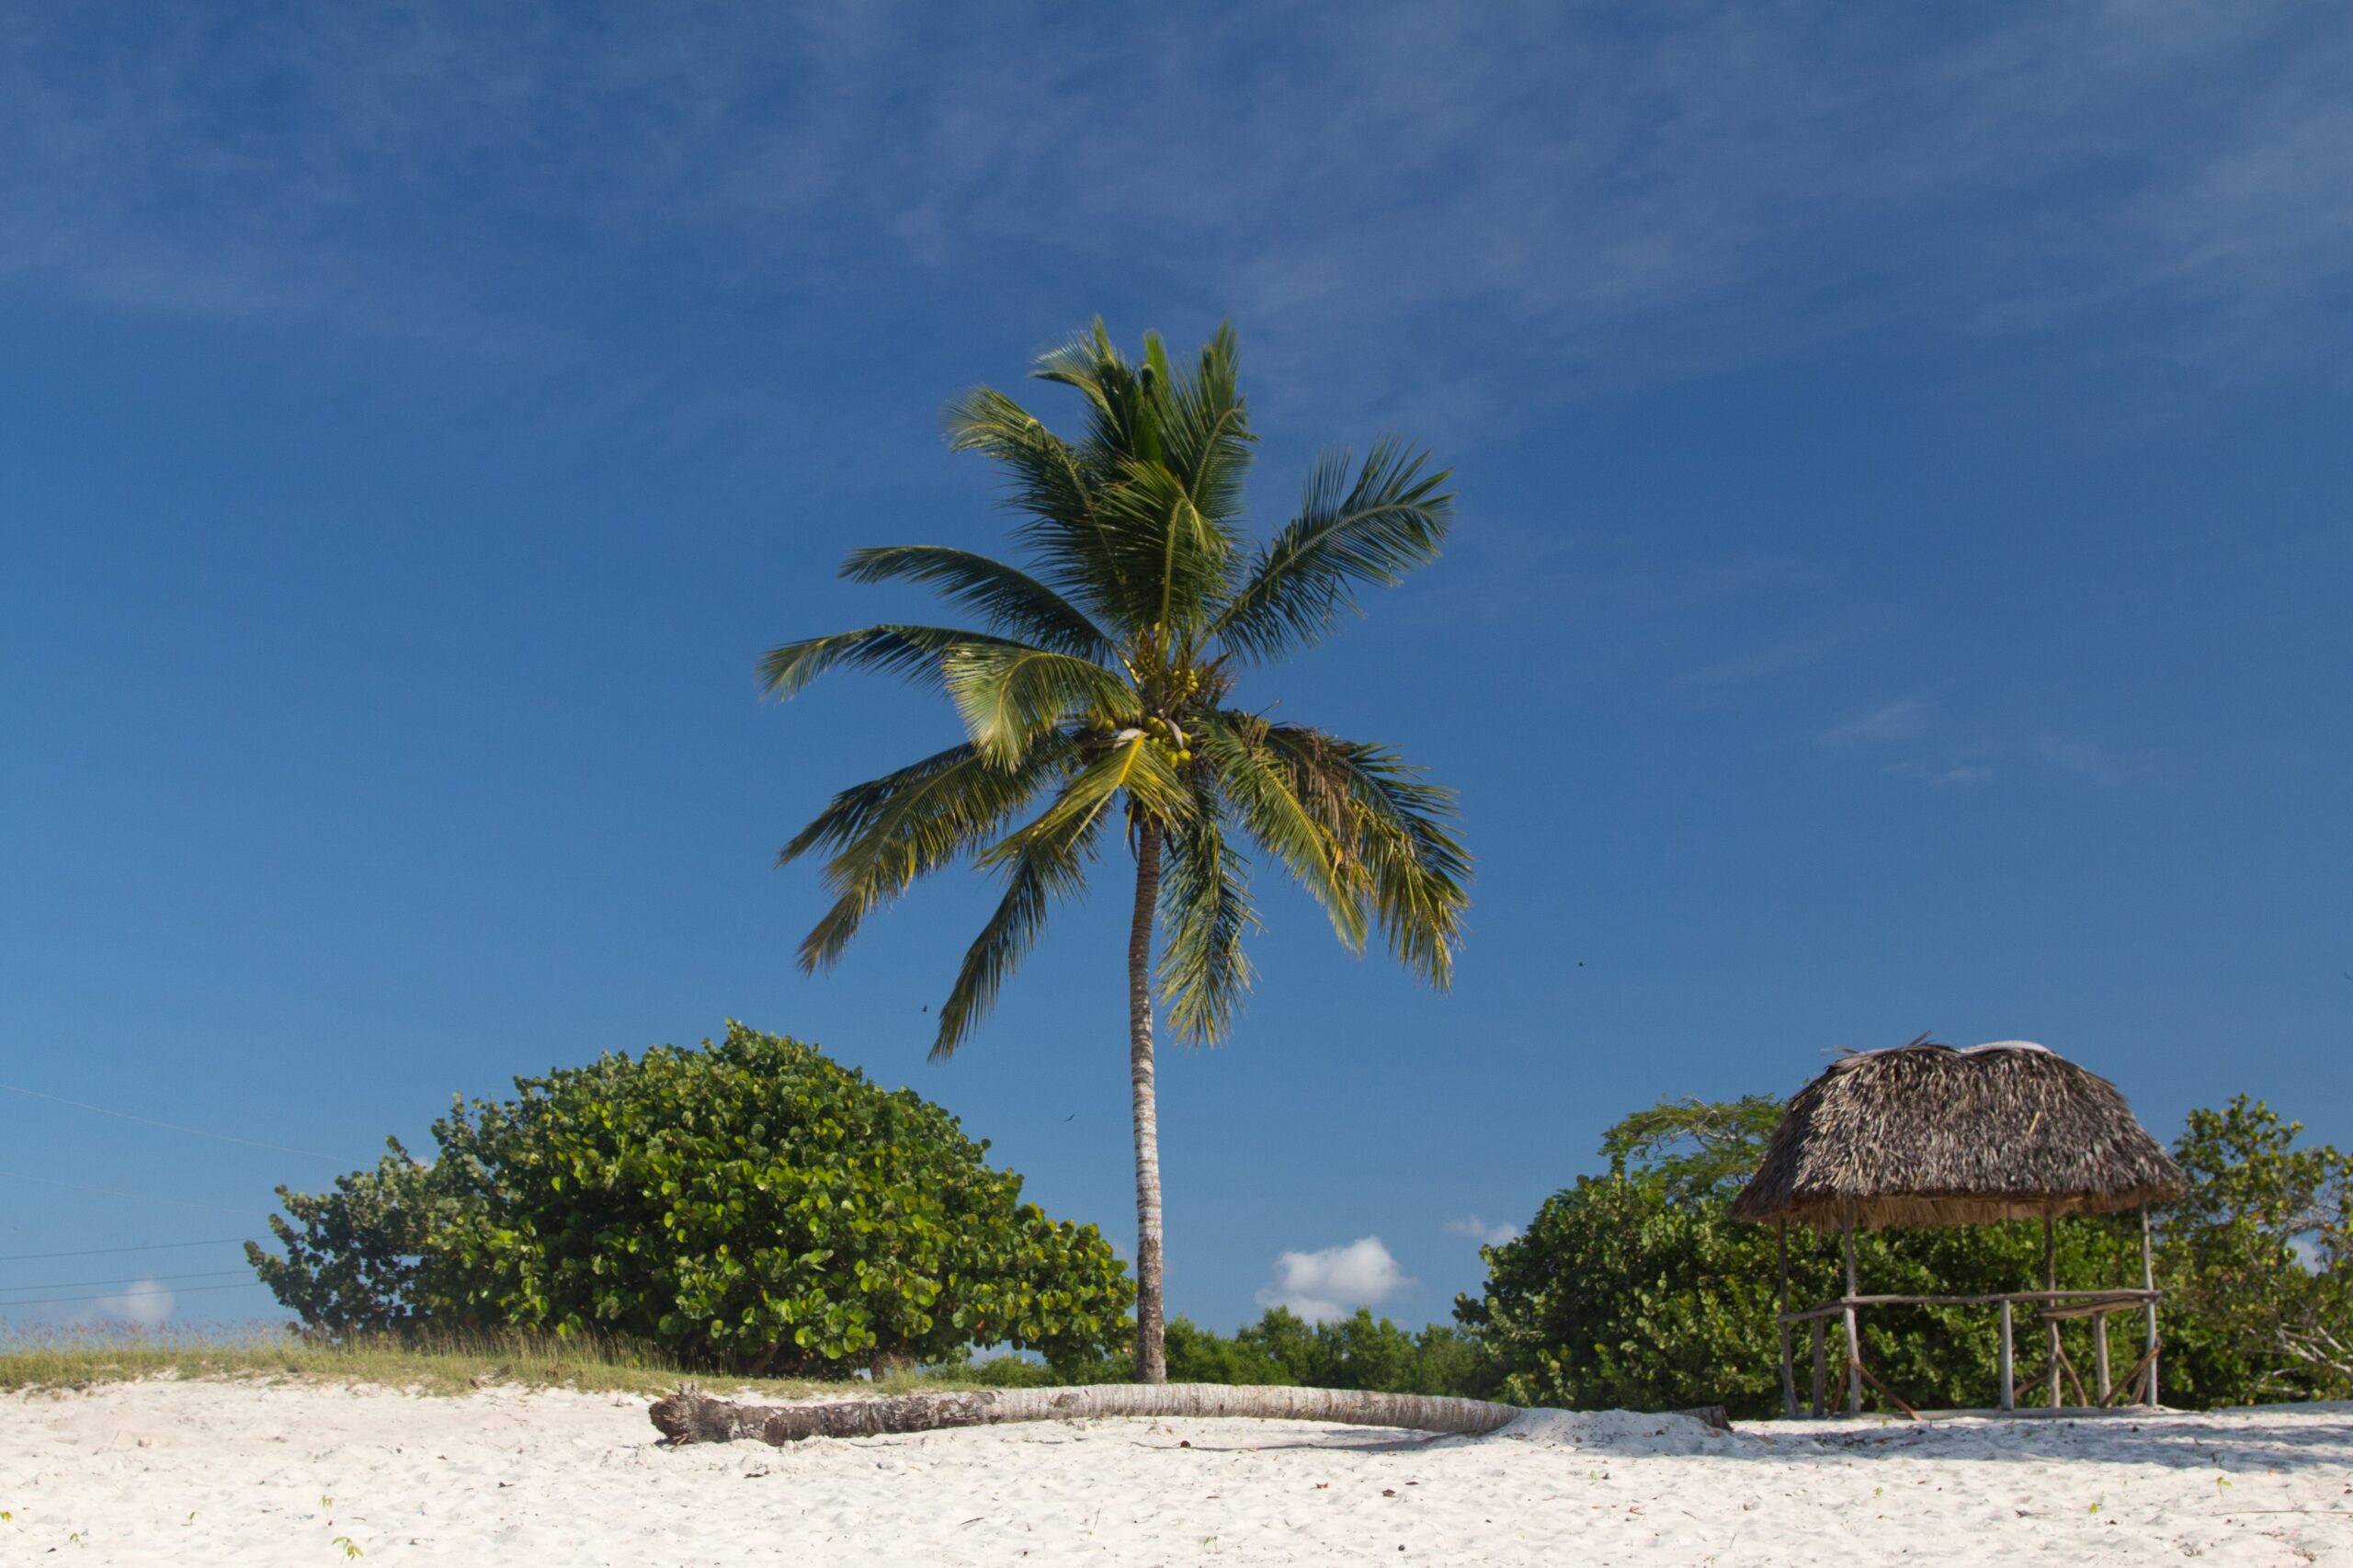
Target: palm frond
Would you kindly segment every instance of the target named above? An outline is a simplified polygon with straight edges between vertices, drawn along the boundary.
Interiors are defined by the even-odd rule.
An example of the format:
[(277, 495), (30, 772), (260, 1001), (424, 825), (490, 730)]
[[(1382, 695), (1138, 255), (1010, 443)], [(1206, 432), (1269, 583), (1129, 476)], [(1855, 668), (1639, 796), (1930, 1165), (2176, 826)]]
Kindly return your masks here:
[(769, 651), (757, 665), (763, 690), (783, 699), (795, 696), (818, 676), (839, 665), (900, 675), (927, 685), (943, 679), (942, 662), (959, 650), (1031, 651), (1027, 644), (997, 636), (950, 628), (898, 624), (886, 624), (797, 642)]
[(1090, 327), (1039, 358), (1031, 372), (1033, 378), (1079, 390), (1088, 403), (1089, 436), (1081, 448), (1098, 467), (1119, 458), (1157, 462), (1163, 458), (1159, 425), (1142, 374), (1121, 356), (1099, 316)]
[(1343, 794), (1318, 794), (1318, 786), (1329, 783), (1312, 772), (1301, 773), (1284, 754), (1268, 744), (1269, 725), (1254, 716), (1220, 710), (1197, 714), (1198, 742), (1216, 771), (1219, 787), (1250, 836), (1282, 864), (1326, 912), (1340, 940), (1353, 952), (1362, 952), (1369, 928), (1362, 891), (1351, 878), (1347, 855), (1355, 824)]
[(943, 669), (947, 687), (966, 724), (969, 736), (984, 755), (1004, 765), (1024, 755), (1037, 736), (1070, 720), (1083, 720), (1101, 728), (1111, 727), (1136, 710), (1137, 694), (1124, 676), (1088, 659), (1025, 645), (961, 648), (949, 657)]
[(979, 856), (982, 866), (1006, 864), (1017, 858), (1029, 836), (1051, 838), (1068, 831), (1074, 823), (1097, 821), (1124, 791), (1138, 811), (1169, 826), (1188, 821), (1194, 809), (1194, 795), (1161, 746), (1140, 730), (1123, 732), (1093, 760), (1075, 773), (1053, 803), (1033, 823)]
[(1176, 1038), (1191, 1044), (1212, 1044), (1225, 1033), (1253, 978), (1242, 944), (1259, 924), (1248, 896), (1248, 861), (1226, 839), (1215, 792), (1206, 777), (1197, 788), (1193, 818), (1166, 833), (1159, 903), (1166, 939), (1159, 967), (1159, 983)]
[[(1256, 438), (1249, 428), (1245, 403), (1238, 391), (1238, 346), (1230, 321), (1203, 347), (1192, 374), (1179, 378), (1169, 375), (1164, 353), (1154, 360), (1158, 375), (1167, 467), (1178, 477), (1194, 506), (1206, 516), (1224, 519), (1236, 517)], [(1149, 341), (1158, 349), (1157, 335)]]
[(1034, 379), (1068, 386), (1079, 391), (1099, 415), (1108, 416), (1112, 412), (1113, 394), (1105, 385), (1104, 368), (1119, 363), (1119, 356), (1103, 320), (1098, 316), (1088, 329), (1083, 330), (1038, 358), (1030, 373)]
[(861, 549), (852, 552), (842, 568), (842, 576), (860, 583), (897, 579), (934, 585), (951, 599), (981, 611), (1002, 631), (1040, 647), (1097, 658), (1109, 651), (1108, 640), (1079, 608), (1027, 573), (972, 551), (938, 546), (901, 546)]
[(1472, 868), (1469, 853), (1450, 825), (1458, 809), (1455, 791), (1428, 782), (1424, 773), (1385, 747), (1344, 740), (1302, 726), (1268, 725), (1266, 744), (1283, 759), (1300, 791), (1354, 820), (1347, 850), (1351, 880), (1365, 892), (1392, 956), (1441, 991), (1450, 985), (1452, 958), (1461, 937)]
[(844, 790), (779, 853), (781, 865), (822, 846), (838, 848), (824, 873), (836, 901), (800, 946), (803, 971), (812, 971), (835, 962), (870, 911), (896, 898), (918, 878), (983, 846), (1071, 759), (1070, 744), (1059, 735), (1048, 737), (1011, 768), (997, 766), (970, 744), (955, 746), (880, 778)]
[(1107, 476), (1087, 471), (1082, 452), (1050, 430), (1041, 421), (1004, 392), (983, 385), (950, 401), (943, 415), (950, 451), (979, 451), (1004, 465), (1012, 480), (1013, 505), (1035, 517), (1065, 528), (1078, 528), (1090, 522), (1094, 493)]
[(1370, 450), (1352, 483), (1348, 477), (1349, 455), (1344, 449), (1325, 452), (1310, 473), (1299, 513), (1255, 560), (1242, 587), (1218, 617), (1213, 631), (1245, 657), (1259, 661), (1321, 639), (1343, 608), (1353, 608), (1354, 585), (1393, 585), (1408, 573), (1436, 558), (1450, 524), (1452, 496), (1441, 491), (1449, 472), (1425, 472), (1427, 455), (1386, 437)]
[(1233, 591), (1242, 540), (1231, 519), (1205, 512), (1187, 491), (1181, 479), (1164, 464), (1130, 461), (1121, 464), (1121, 483), (1103, 495), (1102, 507), (1114, 523), (1114, 559), (1123, 577), (1137, 588), (1136, 619), (1178, 641), (1195, 641), (1217, 606)]
[(983, 386), (950, 403), (945, 420), (951, 451), (978, 450), (999, 464), (1009, 479), (1009, 505), (1028, 517), (1016, 536), (1039, 553), (1047, 583), (1117, 625), (1138, 603), (1140, 590), (1122, 575), (1112, 524), (1100, 508), (1100, 496), (1119, 483), (1116, 462), (1093, 443), (1084, 449), (1062, 439), (1009, 396)]
[(1018, 847), (995, 862), (1005, 869), (1007, 891), (968, 950), (939, 1013), (938, 1028), (929, 1054), (934, 1061), (950, 1057), (991, 1008), (1003, 984), (1037, 941), (1053, 902), (1080, 893), (1103, 820), (1098, 813), (1064, 813), (1050, 830), (1036, 823), (1013, 837)]

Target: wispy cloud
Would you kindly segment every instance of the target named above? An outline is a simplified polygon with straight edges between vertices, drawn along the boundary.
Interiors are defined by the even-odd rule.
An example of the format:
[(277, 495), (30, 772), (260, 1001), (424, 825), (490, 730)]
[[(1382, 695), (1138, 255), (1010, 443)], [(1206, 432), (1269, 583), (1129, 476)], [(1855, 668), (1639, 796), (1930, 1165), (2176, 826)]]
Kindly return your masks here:
[(2320, 349), (2313, 313), (2351, 314), (2340, 262), (2353, 238), (2353, 32), (2332, 8), (2145, 3), (1884, 9), (1797, 0), (1607, 14), (1583, 6), (1245, 7), (1165, 17), (1012, 4), (971, 13), (898, 4), (763, 12), (588, 7), (535, 17), (431, 0), (395, 8), (322, 8), (243, 27), (203, 14), (24, 7), (0, 22), (0, 284), (155, 311), (244, 321), (299, 318), (501, 353), (592, 354), (654, 377), (690, 354), (705, 377), (771, 375), (782, 343), (904, 317), (915, 284), (934, 310), (1060, 324), (1100, 304), (1246, 320), (1271, 396), (1360, 403), (1442, 436), (1447, 423), (1529, 418), (1531, 365), (1548, 386), (1642, 381), (1756, 360), (1809, 342), (1884, 328), (2002, 335), (2129, 319), (2143, 351), (2232, 366)]
[(1881, 774), (1945, 789), (1988, 783), (1996, 776), (1989, 759), (2003, 749), (1998, 744), (1986, 738), (1973, 726), (1962, 726), (1957, 735), (1951, 723), (1941, 722), (1927, 699), (1904, 697), (1840, 722), (1817, 737), (1819, 744), (1836, 750), (1867, 755), (1904, 754), (1879, 766)]
[(1940, 787), (1966, 786), (1989, 782), (1995, 775), (1993, 767), (1982, 765), (1969, 765), (1951, 767), (1938, 767), (1908, 762), (1891, 765), (1882, 770), (1890, 776), (1921, 780)]
[(2120, 786), (2147, 779), (2157, 770), (2146, 756), (2122, 755), (2098, 739), (2077, 733), (2048, 733), (2038, 739), (2034, 750), (2044, 761), (2068, 773), (2103, 786)]
[(1286, 1308), (1310, 1323), (1328, 1322), (1347, 1316), (1358, 1308), (1380, 1305), (1414, 1284), (1377, 1236), (1368, 1236), (1347, 1244), (1312, 1252), (1285, 1252), (1277, 1261), (1272, 1280), (1256, 1297), (1261, 1306)]
[(1861, 628), (1788, 637), (1739, 652), (1692, 671), (1687, 679), (1699, 686), (1731, 685), (1776, 679), (1813, 666), (1867, 634)]
[(1855, 748), (1916, 740), (1927, 732), (1928, 705), (1917, 697), (1906, 697), (1881, 706), (1833, 727), (1819, 737), (1823, 744), (1836, 748)]
[(1523, 1233), (1521, 1228), (1510, 1223), (1488, 1224), (1475, 1215), (1448, 1221), (1444, 1228), (1449, 1233), (1471, 1237), (1485, 1245), (1499, 1246), (1516, 1240)]

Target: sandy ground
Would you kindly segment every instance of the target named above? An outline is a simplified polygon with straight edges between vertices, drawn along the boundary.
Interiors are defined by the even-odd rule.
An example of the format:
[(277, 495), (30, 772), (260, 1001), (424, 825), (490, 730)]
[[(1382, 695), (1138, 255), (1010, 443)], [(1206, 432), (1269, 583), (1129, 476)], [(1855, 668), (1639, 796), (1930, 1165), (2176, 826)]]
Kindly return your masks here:
[(639, 1399), (494, 1390), (455, 1400), (379, 1392), (162, 1381), (0, 1401), (0, 1562), (367, 1564), (1121, 1563), (1410, 1563), (1749, 1564), (1930, 1562), (2353, 1564), (2353, 1405), (2085, 1422), (1821, 1423), (1711, 1434), (1688, 1418), (1537, 1413), (1489, 1437), (1433, 1439), (1381, 1430), (1219, 1420), (1037, 1425), (848, 1441), (663, 1449)]

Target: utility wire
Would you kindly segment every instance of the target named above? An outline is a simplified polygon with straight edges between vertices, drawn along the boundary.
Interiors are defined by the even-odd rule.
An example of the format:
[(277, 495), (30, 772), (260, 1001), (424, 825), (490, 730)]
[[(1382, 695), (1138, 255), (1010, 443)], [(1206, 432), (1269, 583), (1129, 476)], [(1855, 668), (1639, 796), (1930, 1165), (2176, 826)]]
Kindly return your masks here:
[(99, 1195), (172, 1206), (244, 1214), (252, 1212), (251, 1209), (158, 1197), (152, 1195), (69, 1182), (7, 1170), (0, 1170), (0, 1178), (22, 1180)]
[[(93, 1286), (129, 1285), (149, 1282), (169, 1285), (175, 1280), (214, 1279), (247, 1274), (246, 1268), (164, 1276), (152, 1276), (78, 1281), (49, 1282), (12, 1286), (0, 1286), (0, 1293), (34, 1290), (80, 1289)], [(0, 1307), (9, 1304), (0, 1300)]]
[(347, 1163), (341, 1157), (313, 1151), (214, 1132), (143, 1117), (12, 1085), (0, 1084), (0, 1090), (147, 1126), (224, 1142), (323, 1160), (341, 1165)]
[(157, 1244), (0, 1256), (0, 1264), (26, 1261), (35, 1261), (150, 1251), (191, 1248), (203, 1246), (238, 1244), (247, 1238), (241, 1237), (164, 1244)]
[[(0, 1309), (10, 1309), (31, 1305), (60, 1304), (92, 1301), (119, 1300), (123, 1293), (118, 1291), (94, 1295), (38, 1299), (0, 1302)], [(253, 1280), (239, 1284), (199, 1286), (170, 1292), (175, 1296), (212, 1291), (261, 1288), (262, 1281)]]

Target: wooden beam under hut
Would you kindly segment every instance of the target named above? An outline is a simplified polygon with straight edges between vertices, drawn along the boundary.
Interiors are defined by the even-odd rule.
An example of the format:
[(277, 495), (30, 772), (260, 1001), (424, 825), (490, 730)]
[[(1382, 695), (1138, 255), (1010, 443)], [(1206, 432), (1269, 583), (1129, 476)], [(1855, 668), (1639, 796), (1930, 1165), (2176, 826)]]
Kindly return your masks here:
[(1795, 1325), (1788, 1320), (1790, 1287), (1787, 1225), (1785, 1221), (1777, 1228), (1777, 1249), (1779, 1267), (1779, 1286), (1778, 1301), (1781, 1381), (1785, 1417), (1793, 1418), (1799, 1414), (1792, 1357)]

